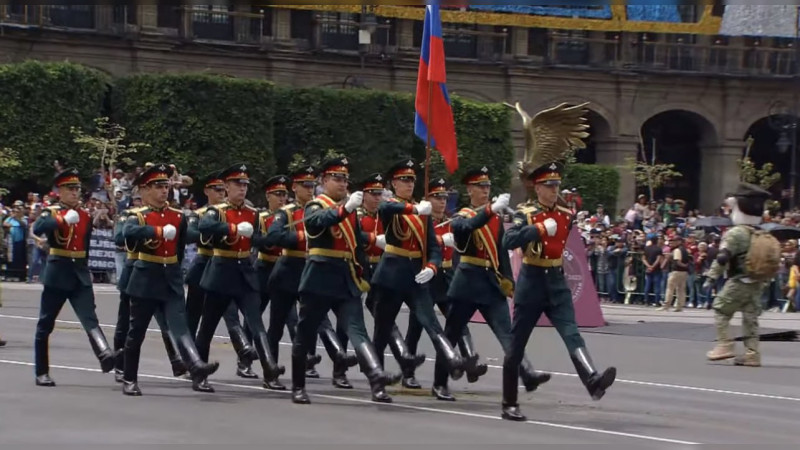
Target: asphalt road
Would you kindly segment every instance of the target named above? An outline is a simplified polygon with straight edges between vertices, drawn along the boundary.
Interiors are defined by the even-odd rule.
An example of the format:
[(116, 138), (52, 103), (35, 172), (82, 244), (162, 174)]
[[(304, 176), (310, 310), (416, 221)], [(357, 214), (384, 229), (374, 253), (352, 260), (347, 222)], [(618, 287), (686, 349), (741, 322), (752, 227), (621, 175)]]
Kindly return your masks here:
[[(537, 369), (554, 372), (553, 380), (534, 393), (520, 392), (521, 407), (530, 420), (526, 423), (512, 423), (499, 419), (502, 351), (486, 325), (472, 324), (471, 328), (480, 356), (490, 364), (490, 372), (477, 383), (468, 384), (465, 379), (450, 384), (457, 402), (439, 402), (429, 395), (433, 366), (431, 359), (418, 370), (418, 379), (427, 388), (416, 392), (391, 387), (395, 402), (389, 405), (371, 403), (366, 379), (353, 367), (348, 373), (356, 389), (341, 391), (330, 386), (330, 362), (325, 358), (319, 367), (322, 379), (307, 381), (312, 405), (292, 405), (289, 394), (264, 390), (260, 380), (245, 380), (235, 376), (235, 356), (222, 328), (210, 355), (221, 362), (221, 368), (210, 380), (217, 390), (213, 395), (193, 392), (188, 381), (172, 377), (155, 321), (143, 348), (140, 379), (143, 397), (125, 397), (111, 374), (101, 374), (86, 337), (68, 305), (62, 312), (51, 340), (51, 375), (58, 385), (52, 389), (33, 385), (32, 344), (41, 287), (3, 282), (0, 334), (9, 344), (0, 350), (0, 436), (4, 444), (165, 444), (188, 443), (231, 444), (449, 444), (475, 445), (498, 444), (631, 444), (646, 448), (677, 448), (700, 443), (773, 444), (796, 444), (796, 412), (800, 406), (800, 344), (791, 342), (762, 342), (764, 368), (744, 368), (706, 362), (703, 355), (714, 344), (694, 341), (584, 333), (589, 348), (598, 366), (616, 365), (619, 379), (600, 402), (592, 401), (576, 376), (563, 344), (552, 328), (536, 329), (527, 351)], [(97, 286), (98, 316), (110, 341), (117, 310), (117, 292), (108, 286)], [(281, 345), (280, 361), (289, 368), (289, 345)], [(423, 335), (421, 346), (430, 358), (434, 354), (429, 340)], [(606, 308), (606, 319), (613, 324), (616, 310)], [(392, 357), (387, 358), (388, 369), (396, 370)], [(406, 312), (397, 320), (404, 331)], [(371, 330), (371, 316), (365, 315)], [(281, 379), (289, 386), (288, 375)]]

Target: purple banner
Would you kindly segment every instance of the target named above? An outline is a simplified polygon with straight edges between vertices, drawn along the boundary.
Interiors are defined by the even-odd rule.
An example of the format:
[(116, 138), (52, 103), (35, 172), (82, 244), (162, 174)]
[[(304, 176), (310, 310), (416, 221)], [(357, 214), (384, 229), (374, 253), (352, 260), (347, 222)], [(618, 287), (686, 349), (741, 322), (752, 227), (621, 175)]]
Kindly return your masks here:
[[(598, 296), (588, 264), (585, 247), (579, 231), (574, 227), (569, 236), (563, 258), (563, 266), (568, 284), (572, 292), (577, 326), (582, 327), (600, 327), (605, 325), (604, 319)], [(520, 249), (510, 253), (513, 274), (516, 281), (522, 262), (522, 254)], [(543, 313), (536, 326), (553, 326)], [(485, 320), (480, 313), (476, 312), (471, 321), (485, 324)], [(508, 303), (513, 318), (513, 299), (509, 298)], [(506, 224), (507, 229), (511, 224)]]

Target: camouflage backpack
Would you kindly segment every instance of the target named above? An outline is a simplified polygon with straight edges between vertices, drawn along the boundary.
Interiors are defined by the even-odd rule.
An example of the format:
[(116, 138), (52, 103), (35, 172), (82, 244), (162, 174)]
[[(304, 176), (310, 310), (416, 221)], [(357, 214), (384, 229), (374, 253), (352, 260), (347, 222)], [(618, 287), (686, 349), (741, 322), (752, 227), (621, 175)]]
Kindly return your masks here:
[(773, 279), (777, 274), (780, 268), (781, 260), (781, 247), (779, 241), (767, 231), (755, 229), (751, 229), (751, 237), (749, 247), (745, 259), (745, 272), (748, 277), (754, 280), (762, 282), (767, 282)]

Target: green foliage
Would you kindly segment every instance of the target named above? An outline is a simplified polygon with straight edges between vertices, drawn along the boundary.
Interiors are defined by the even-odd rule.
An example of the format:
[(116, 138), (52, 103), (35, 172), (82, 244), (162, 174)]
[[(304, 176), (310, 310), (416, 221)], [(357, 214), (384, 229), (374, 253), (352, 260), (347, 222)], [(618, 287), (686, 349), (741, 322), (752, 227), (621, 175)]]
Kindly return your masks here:
[(70, 137), (70, 127), (90, 129), (94, 118), (103, 115), (104, 102), (108, 89), (109, 78), (97, 70), (71, 63), (46, 63), (29, 61), (25, 63), (0, 65), (0, 147), (12, 147), (19, 156), (22, 170), (14, 171), (13, 177), (2, 171), (2, 182), (10, 187), (25, 183), (37, 183), (48, 187), (54, 174), (53, 161), (58, 159), (63, 166), (76, 168), (87, 176), (93, 165), (88, 159), (79, 155), (78, 146)]
[(646, 187), (649, 191), (649, 198), (655, 198), (655, 191), (674, 178), (681, 177), (681, 173), (675, 170), (675, 164), (653, 163), (648, 163), (635, 158), (626, 158), (626, 163), (619, 168), (633, 172), (635, 182), (637, 187)]
[(214, 170), (223, 169), (240, 162), (246, 162), (256, 183), (263, 183), (274, 170), (273, 141), (273, 85), (265, 81), (233, 78), (202, 74), (180, 75), (145, 74), (119, 79), (113, 92), (112, 103), (115, 119), (126, 127), (131, 139), (149, 144), (151, 148), (139, 150), (138, 162), (167, 162), (175, 164), (180, 172), (202, 177)]
[[(18, 153), (12, 149), (8, 148), (0, 148), (0, 176), (3, 180), (12, 179), (17, 171), (21, 164)], [(4, 187), (0, 187), (0, 195), (7, 195), (9, 191)]]
[[(275, 151), (279, 171), (287, 171), (295, 153), (301, 154), (306, 161), (316, 162), (332, 145), (352, 161), (352, 176), (357, 182), (374, 172), (384, 173), (393, 163), (410, 156), (421, 163), (425, 160), (425, 143), (414, 135), (414, 112), (413, 95), (366, 90), (338, 90), (318, 88), (289, 89), (279, 87), (276, 91), (275, 137)], [(492, 170), (496, 192), (507, 190), (510, 186), (513, 151), (510, 134), (510, 112), (501, 105), (482, 104), (451, 97), (453, 106), (459, 152), (459, 168), (454, 175), (447, 174), (439, 151), (431, 151), (430, 179), (441, 175), (456, 185), (467, 169), (485, 165)], [(424, 191), (423, 173), (419, 173), (418, 196)]]
[(597, 204), (603, 204), (607, 212), (612, 218), (616, 216), (616, 206), (620, 183), (620, 177), (617, 168), (610, 166), (590, 164), (576, 164), (567, 165), (565, 169), (563, 188), (567, 189), (576, 188), (583, 201), (582, 209), (587, 210), (593, 213)]
[(99, 160), (100, 167), (111, 173), (120, 162), (129, 165), (136, 164), (128, 155), (133, 155), (141, 148), (148, 148), (150, 144), (140, 143), (125, 144), (126, 130), (124, 126), (109, 122), (109, 117), (100, 117), (95, 119), (95, 134), (90, 135), (72, 126), (71, 131), (74, 137), (73, 141), (81, 146), (80, 151), (87, 154), (90, 159)]
[(765, 163), (759, 168), (749, 157), (745, 157), (737, 161), (740, 167), (740, 181), (757, 185), (768, 190), (772, 188), (781, 178), (781, 174), (777, 172), (774, 172), (774, 167), (772, 163)]

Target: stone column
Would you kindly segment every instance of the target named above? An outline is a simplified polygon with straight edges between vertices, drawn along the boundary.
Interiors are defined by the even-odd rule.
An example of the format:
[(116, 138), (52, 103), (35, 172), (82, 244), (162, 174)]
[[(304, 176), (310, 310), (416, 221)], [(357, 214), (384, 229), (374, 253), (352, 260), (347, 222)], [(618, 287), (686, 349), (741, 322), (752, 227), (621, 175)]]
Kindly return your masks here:
[[(596, 152), (597, 164), (617, 167), (626, 164), (626, 158), (636, 158), (638, 148), (638, 139), (634, 136), (618, 136), (596, 141)], [(635, 180), (632, 171), (618, 168), (620, 179), (620, 184), (616, 205), (609, 205), (605, 208), (609, 211), (616, 211), (629, 208), (635, 200), (636, 190)], [(614, 206), (613, 210), (610, 206)]]
[(528, 57), (528, 29), (520, 27), (511, 27), (508, 39), (512, 39), (512, 52), (514, 57), (519, 57), (524, 58)]
[(287, 9), (280, 9), (276, 8), (272, 10), (273, 12), (273, 33), (275, 41), (289, 41), (291, 38), (291, 10)]
[(156, 4), (138, 5), (138, 24), (141, 30), (148, 31), (153, 31), (157, 29), (158, 21), (158, 7)]
[(700, 202), (701, 213), (712, 214), (716, 212), (717, 208), (725, 199), (725, 194), (734, 191), (739, 181), (739, 165), (737, 160), (742, 157), (743, 147), (742, 141), (725, 141), (722, 145), (711, 147), (703, 147), (701, 155)]
[(399, 49), (412, 49), (414, 42), (414, 21), (406, 19), (397, 19), (397, 41)]

